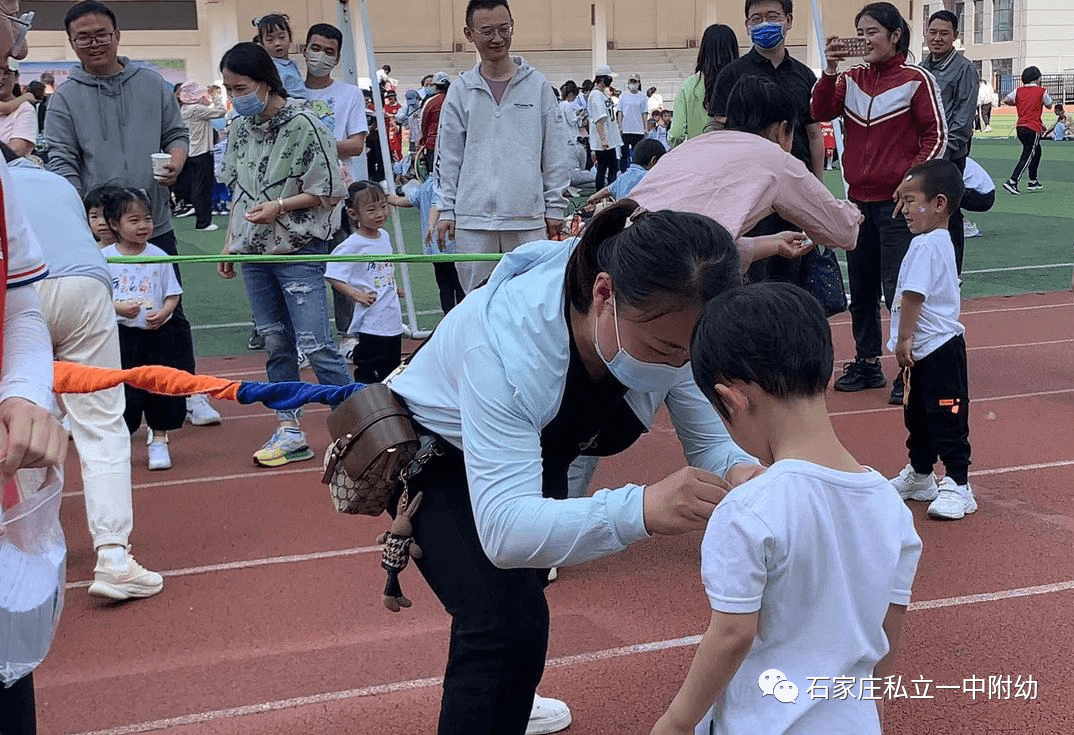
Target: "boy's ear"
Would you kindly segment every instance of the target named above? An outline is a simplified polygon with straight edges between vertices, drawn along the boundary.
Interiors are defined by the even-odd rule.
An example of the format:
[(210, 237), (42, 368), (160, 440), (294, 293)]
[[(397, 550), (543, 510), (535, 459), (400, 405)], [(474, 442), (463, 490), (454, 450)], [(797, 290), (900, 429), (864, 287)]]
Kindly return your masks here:
[(718, 396), (722, 399), (729, 414), (733, 418), (746, 411), (749, 405), (749, 398), (740, 388), (722, 383), (716, 383), (714, 388)]
[(947, 196), (943, 193), (939, 193), (936, 197), (936, 203), (937, 209), (949, 212), (949, 200)]

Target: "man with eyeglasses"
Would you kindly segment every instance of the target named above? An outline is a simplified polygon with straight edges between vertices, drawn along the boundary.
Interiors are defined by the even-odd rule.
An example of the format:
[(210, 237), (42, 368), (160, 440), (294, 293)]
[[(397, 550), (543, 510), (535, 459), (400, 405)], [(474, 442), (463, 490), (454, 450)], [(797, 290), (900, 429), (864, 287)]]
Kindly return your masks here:
[[(100, 186), (119, 186), (145, 190), (150, 199), (154, 229), (151, 242), (170, 255), (177, 255), (177, 242), (173, 228), (169, 191), (186, 163), (189, 147), (189, 132), (183, 120), (175, 93), (160, 75), (117, 54), (121, 36), (113, 10), (97, 0), (85, 0), (70, 7), (64, 19), (69, 42), (82, 64), (71, 70), (68, 80), (57, 88), (50, 101), (45, 122), (45, 138), (49, 153), (48, 168), (68, 179), (83, 196)], [(189, 324), (181, 305), (173, 314), (183, 353), (183, 369), (195, 372), (194, 348)], [(202, 395), (188, 398), (188, 418), (195, 426), (218, 424), (222, 419)], [(163, 176), (154, 177), (150, 155), (164, 151), (172, 156)]]
[[(506, 0), (472, 0), (467, 4), (465, 37), (475, 45), (481, 61), (449, 87), (441, 112), (436, 147), (435, 168), (440, 194), (438, 239), (442, 247), (453, 237), (458, 253), (507, 253), (524, 243), (559, 235), (566, 208), (565, 190), (570, 183), (570, 165), (566, 143), (567, 127), (551, 84), (520, 57), (510, 57), (514, 21)], [(466, 293), (479, 286), (493, 270), (494, 262), (458, 263), (459, 278)]]
[[(817, 77), (809, 67), (792, 57), (786, 48), (786, 37), (793, 24), (793, 0), (745, 0), (745, 26), (753, 45), (752, 50), (721, 69), (714, 90), (710, 90), (707, 102), (709, 112), (719, 125), (727, 115), (727, 101), (734, 86), (742, 78), (748, 76), (763, 76), (776, 83), (791, 99), (798, 115), (791, 152), (819, 179), (823, 181), (824, 169), (824, 142), (821, 127), (810, 116), (810, 99)], [(747, 273), (749, 281), (776, 280), (800, 283), (801, 259), (789, 260), (778, 256), (755, 262)], [(769, 215), (746, 234), (753, 237), (799, 229), (776, 215)]]

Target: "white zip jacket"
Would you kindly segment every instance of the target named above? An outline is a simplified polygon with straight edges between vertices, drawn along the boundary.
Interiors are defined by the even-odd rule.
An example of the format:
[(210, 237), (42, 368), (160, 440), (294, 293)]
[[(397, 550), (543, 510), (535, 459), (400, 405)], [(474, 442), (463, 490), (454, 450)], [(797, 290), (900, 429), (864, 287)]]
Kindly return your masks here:
[(439, 184), (442, 220), (454, 220), (459, 229), (519, 231), (545, 228), (545, 219), (563, 219), (567, 204), (563, 192), (570, 183), (568, 151), (564, 143), (569, 132), (550, 83), (520, 57), (513, 58), (519, 67), (498, 105), (477, 66), (461, 75), (449, 88), (441, 112), (437, 138), (435, 172)]

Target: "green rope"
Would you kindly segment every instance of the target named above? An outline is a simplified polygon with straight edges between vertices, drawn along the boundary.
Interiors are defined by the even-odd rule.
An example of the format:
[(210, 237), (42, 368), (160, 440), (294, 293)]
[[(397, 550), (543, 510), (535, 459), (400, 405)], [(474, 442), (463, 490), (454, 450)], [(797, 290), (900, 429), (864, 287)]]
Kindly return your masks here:
[(448, 254), (449, 253), (430, 255), (406, 254), (374, 255), (297, 255), (234, 255), (228, 254), (164, 256), (114, 256), (107, 259), (111, 263), (146, 264), (171, 263), (219, 263), (223, 262), (244, 263), (279, 264), (301, 262), (378, 262), (401, 263), (432, 263), (486, 261), (497, 261), (503, 256), (498, 253)]

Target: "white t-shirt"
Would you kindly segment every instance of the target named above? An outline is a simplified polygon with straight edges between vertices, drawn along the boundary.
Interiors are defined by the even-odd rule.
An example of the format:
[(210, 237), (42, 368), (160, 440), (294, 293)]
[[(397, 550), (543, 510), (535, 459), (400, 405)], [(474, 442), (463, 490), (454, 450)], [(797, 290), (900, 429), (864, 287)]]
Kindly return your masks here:
[(561, 112), (565, 120), (567, 131), (567, 141), (568, 145), (576, 145), (581, 134), (579, 120), (574, 103), (564, 100), (559, 103)]
[[(112, 278), (114, 301), (136, 301), (142, 304), (142, 310), (134, 318), (117, 317), (119, 324), (142, 329), (147, 329), (146, 317), (148, 312), (162, 308), (167, 297), (183, 294), (183, 290), (176, 277), (173, 266), (167, 263), (155, 264), (123, 264), (109, 263), (108, 267)], [(140, 255), (168, 257), (166, 253), (158, 247), (150, 243)], [(115, 244), (104, 247), (101, 252), (108, 258), (122, 255)]]
[(912, 358), (917, 360), (925, 357), (954, 337), (965, 332), (964, 326), (958, 321), (960, 314), (960, 294), (953, 244), (948, 229), (938, 229), (914, 237), (900, 268), (891, 315), (891, 327), (888, 349), (894, 353), (898, 339), (901, 311), (902, 292), (909, 291), (923, 295), (925, 299), (912, 340)]
[(645, 135), (645, 121), (648, 100), (642, 92), (635, 93), (625, 92), (619, 98), (619, 109), (622, 114), (622, 133), (626, 134)]
[(611, 99), (597, 88), (590, 92), (588, 99), (588, 112), (590, 123), (590, 141), (591, 149), (595, 151), (601, 151), (601, 142), (597, 128), (598, 121), (604, 121), (606, 138), (610, 150), (618, 150), (623, 143), (615, 115), (614, 105)]
[(654, 111), (664, 109), (664, 101), (662, 96), (658, 93), (654, 93), (648, 97), (647, 110), (650, 114)]
[[(716, 705), (715, 732), (721, 735), (776, 735), (793, 732), (822, 733), (826, 735), (880, 735), (874, 700), (821, 698), (819, 689), (810, 696), (811, 676), (832, 689), (834, 676), (856, 677), (858, 695), (862, 678), (872, 678), (875, 665), (890, 649), (882, 625), (890, 604), (907, 605), (922, 546), (910, 512), (888, 480), (875, 471), (848, 474), (798, 460), (779, 460), (760, 476), (732, 490), (716, 508), (708, 524), (702, 544), (702, 578), (713, 610), (734, 614), (759, 612), (758, 632), (748, 654)], [(768, 669), (777, 669), (799, 688), (796, 703), (783, 703), (761, 692), (758, 678)]]
[(12, 139), (20, 139), (36, 144), (38, 131), (36, 108), (28, 102), (23, 102), (12, 114), (0, 116), (0, 142), (10, 145)]
[[(306, 88), (306, 96), (313, 111), (338, 141), (347, 139), (351, 136), (368, 131), (365, 103), (361, 90), (357, 86), (335, 79), (329, 86), (323, 89), (314, 89)], [(363, 156), (351, 157), (345, 161), (354, 181), (368, 178)]]
[[(359, 291), (376, 293), (376, 299), (371, 307), (355, 302), (353, 319), (347, 332), (352, 335), (362, 333), (380, 336), (395, 336), (404, 332), (393, 263), (381, 262), (328, 262), (324, 277), (347, 283)], [(388, 233), (382, 229), (377, 239), (370, 239), (356, 233), (351, 235), (332, 251), (333, 255), (392, 255), (392, 247)]]
[(984, 194), (995, 191), (995, 183), (988, 173), (976, 162), (968, 157), (965, 162), (964, 179), (964, 184), (966, 188)]

